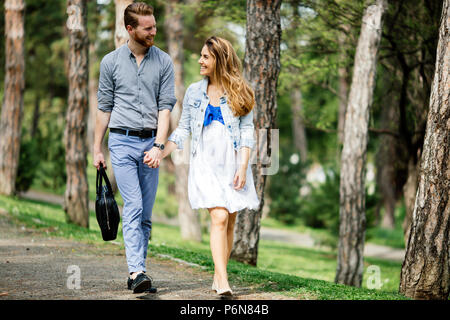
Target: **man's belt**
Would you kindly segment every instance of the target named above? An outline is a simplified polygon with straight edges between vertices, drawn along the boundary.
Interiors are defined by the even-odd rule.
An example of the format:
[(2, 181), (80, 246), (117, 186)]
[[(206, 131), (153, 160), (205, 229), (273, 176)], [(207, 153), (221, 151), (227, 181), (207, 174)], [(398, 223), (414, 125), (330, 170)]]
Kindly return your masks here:
[(110, 132), (115, 133), (121, 134), (129, 136), (136, 136), (142, 138), (152, 138), (156, 136), (157, 130), (157, 129), (144, 130), (138, 131), (129, 130), (114, 128), (110, 128)]

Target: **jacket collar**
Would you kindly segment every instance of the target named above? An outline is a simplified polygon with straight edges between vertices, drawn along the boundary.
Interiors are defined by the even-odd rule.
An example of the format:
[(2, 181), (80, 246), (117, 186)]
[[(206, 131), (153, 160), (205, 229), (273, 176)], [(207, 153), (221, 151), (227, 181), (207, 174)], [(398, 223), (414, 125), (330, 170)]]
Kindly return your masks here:
[(200, 89), (204, 96), (205, 98), (207, 95), (207, 90), (209, 81), (209, 77), (205, 76), (202, 80), (201, 82)]

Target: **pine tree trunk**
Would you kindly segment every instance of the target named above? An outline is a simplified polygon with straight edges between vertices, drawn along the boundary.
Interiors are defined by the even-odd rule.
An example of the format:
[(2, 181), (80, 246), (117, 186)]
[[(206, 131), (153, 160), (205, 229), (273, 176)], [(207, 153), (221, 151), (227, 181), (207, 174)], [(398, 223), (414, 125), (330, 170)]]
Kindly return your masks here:
[(408, 163), (408, 177), (406, 182), (403, 187), (403, 192), (405, 207), (405, 215), (404, 220), (402, 225), (403, 229), (405, 247), (408, 241), (412, 220), (415, 203), (415, 199), (416, 195), (418, 181), (419, 165), (414, 163), (414, 161), (411, 157)]
[(449, 238), (450, 228), (450, 203), (449, 199), (450, 191), (450, 89), (450, 76), (449, 72), (450, 62), (450, 0), (445, 0), (443, 5), (436, 59), (435, 72), (430, 99), (430, 106), (427, 121), (426, 133), (423, 148), (419, 178), (412, 223), (404, 261), (402, 267), (399, 292), (407, 296), (416, 299), (437, 299), (448, 300), (450, 288), (450, 242)]
[(5, 62), (4, 101), (1, 112), (0, 127), (0, 194), (11, 195), (15, 194), (15, 182), (17, 175), (20, 149), (21, 129), (21, 125), (23, 114), (23, 98), (25, 86), (24, 30), (24, 20), (25, 4), (24, 0), (5, 0)]
[[(171, 0), (166, 2), (165, 7), (165, 29), (167, 38), (168, 52), (172, 59), (174, 65), (175, 79), (175, 94), (177, 99), (177, 103), (172, 110), (170, 120), (172, 128), (176, 128), (178, 124), (181, 114), (183, 97), (185, 92), (183, 70), (184, 55), (183, 52), (183, 44), (184, 40), (183, 33), (183, 23), (179, 5), (184, 1), (176, 0)], [(178, 202), (178, 216), (181, 234), (183, 239), (201, 242), (202, 238), (200, 219), (198, 211), (191, 209), (187, 191), (188, 181), (188, 165), (183, 162), (179, 163), (175, 163), (175, 189)]]
[[(262, 159), (279, 151), (271, 149), (271, 138), (275, 124), (277, 108), (276, 92), (278, 76), (280, 71), (280, 47), (281, 33), (280, 12), (281, 0), (268, 1), (256, 0), (248, 0), (247, 7), (246, 48), (244, 62), (244, 76), (255, 91), (256, 105), (254, 111), (254, 119), (256, 135), (256, 143), (254, 152), (256, 153), (256, 164), (252, 166), (256, 190), (260, 204), (257, 210), (244, 210), (238, 214), (235, 228), (233, 249), (231, 255), (233, 259), (256, 266), (257, 260), (260, 227), (260, 223), (264, 202), (264, 189), (266, 181), (265, 168)], [(261, 129), (267, 129), (268, 137), (263, 134), (267, 131)]]
[[(380, 141), (376, 156), (376, 182), (380, 192), (382, 204), (384, 208), (384, 214), (381, 223), (381, 227), (388, 229), (394, 229), (395, 225), (395, 211), (397, 199), (396, 169), (400, 160), (397, 153), (398, 147), (398, 140), (396, 136), (385, 134), (380, 137)], [(393, 107), (394, 103), (392, 93), (386, 93), (382, 99), (381, 120), (380, 128), (394, 132), (398, 131), (399, 114), (397, 108)], [(390, 79), (383, 79), (388, 84)], [(391, 76), (386, 74), (386, 77)]]
[[(344, 131), (345, 117), (347, 105), (348, 87), (349, 75), (348, 68), (346, 64), (346, 58), (347, 54), (345, 50), (345, 35), (340, 33), (338, 40), (340, 47), (339, 59), (340, 65), (338, 69), (339, 83), (339, 98), (338, 121), (338, 140), (341, 145), (343, 143), (344, 135)], [(349, 24), (342, 27), (349, 32), (350, 30)]]
[(64, 208), (68, 221), (84, 227), (89, 227), (88, 193), (87, 172), (86, 174), (87, 162), (87, 148), (86, 144), (87, 124), (88, 102), (88, 80), (89, 76), (88, 72), (88, 52), (87, 15), (86, 0), (68, 0), (67, 5), (68, 20), (67, 25), (69, 33), (69, 77), (68, 75), (69, 88), (68, 107), (66, 117), (66, 126), (64, 134), (66, 153), (66, 161), (67, 183), (64, 202)]
[(115, 47), (117, 48), (124, 44), (128, 40), (129, 36), (124, 24), (124, 12), (127, 6), (133, 3), (133, 0), (114, 0), (115, 6), (116, 19), (115, 22)]
[(96, 53), (96, 48), (95, 43), (89, 43), (89, 72), (90, 72), (88, 85), (89, 89), (89, 105), (88, 124), (87, 143), (88, 147), (88, 151), (93, 155), (94, 137), (95, 129), (96, 115), (98, 107), (97, 95), (98, 87), (98, 76), (93, 72), (94, 68), (98, 61)]
[(338, 251), (338, 261), (335, 282), (359, 287), (361, 286), (363, 271), (363, 254), (366, 224), (365, 211), (365, 167), (368, 136), (369, 110), (372, 100), (375, 83), (375, 76), (377, 55), (382, 29), (382, 18), (387, 6), (385, 0), (377, 0), (375, 4), (368, 6), (365, 11), (355, 56), (355, 61), (351, 88), (349, 95), (344, 128), (344, 141), (341, 159), (340, 197), (340, 229)]

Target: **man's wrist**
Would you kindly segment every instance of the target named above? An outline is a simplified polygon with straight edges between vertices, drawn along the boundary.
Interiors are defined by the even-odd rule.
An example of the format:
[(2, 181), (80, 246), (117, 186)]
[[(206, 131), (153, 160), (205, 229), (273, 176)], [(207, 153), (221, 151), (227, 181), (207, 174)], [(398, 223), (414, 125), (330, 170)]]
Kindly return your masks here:
[(96, 153), (101, 153), (101, 147), (94, 146), (93, 150), (95, 154)]

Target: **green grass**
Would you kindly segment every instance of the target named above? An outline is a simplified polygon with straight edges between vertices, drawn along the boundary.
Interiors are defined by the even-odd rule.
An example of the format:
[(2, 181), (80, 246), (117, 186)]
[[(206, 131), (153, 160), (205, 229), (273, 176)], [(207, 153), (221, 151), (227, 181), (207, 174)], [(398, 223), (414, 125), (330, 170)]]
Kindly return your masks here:
[[(302, 299), (359, 299), (366, 300), (379, 299), (388, 300), (407, 299), (397, 293), (400, 269), (400, 264), (376, 259), (366, 259), (363, 288), (356, 288), (333, 283), (336, 261), (336, 253), (310, 249), (301, 248), (291, 245), (287, 245), (269, 241), (260, 241), (258, 267), (253, 267), (231, 260), (228, 268), (230, 280), (238, 285), (259, 287), (263, 291), (276, 292)], [(90, 243), (96, 246), (105, 246), (110, 244), (102, 240), (99, 228), (93, 211), (90, 215), (90, 225), (89, 229), (66, 223), (64, 212), (59, 205), (48, 204), (43, 202), (0, 196), (0, 207), (8, 211), (16, 222), (41, 230), (51, 235)], [(156, 253), (167, 254), (206, 267), (207, 271), (213, 273), (213, 264), (210, 253), (209, 244), (209, 237), (205, 234), (201, 243), (192, 242), (181, 239), (179, 231), (177, 227), (154, 223), (152, 238), (149, 250), (154, 259)], [(370, 290), (366, 288), (366, 270), (369, 265), (376, 265), (380, 268), (382, 281), (389, 280), (380, 290)], [(116, 242), (123, 250), (123, 240), (119, 225), (119, 234)]]

